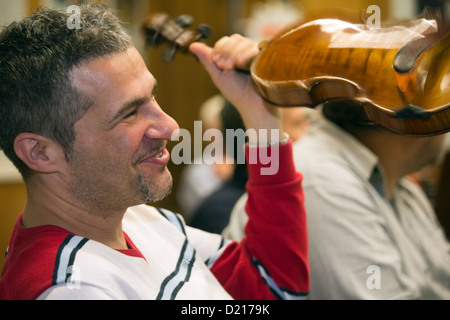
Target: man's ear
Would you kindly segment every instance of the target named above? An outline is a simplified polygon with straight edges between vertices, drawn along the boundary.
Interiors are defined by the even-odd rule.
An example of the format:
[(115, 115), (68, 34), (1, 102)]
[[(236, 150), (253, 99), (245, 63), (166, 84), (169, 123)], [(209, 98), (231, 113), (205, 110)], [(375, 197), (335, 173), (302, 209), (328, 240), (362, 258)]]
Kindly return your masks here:
[(59, 144), (49, 139), (37, 134), (29, 133), (21, 133), (16, 138), (14, 142), (14, 147), (16, 155), (33, 171), (45, 173), (50, 173), (59, 171), (61, 161), (65, 159), (63, 151)]

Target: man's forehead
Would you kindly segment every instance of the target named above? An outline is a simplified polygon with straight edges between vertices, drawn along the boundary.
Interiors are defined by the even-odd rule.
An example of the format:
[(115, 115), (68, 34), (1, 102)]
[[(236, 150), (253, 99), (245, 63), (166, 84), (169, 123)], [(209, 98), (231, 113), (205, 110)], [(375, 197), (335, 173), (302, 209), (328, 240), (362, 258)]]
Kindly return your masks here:
[(83, 89), (87, 89), (91, 88), (94, 83), (100, 87), (106, 87), (108, 82), (108, 76), (106, 73), (92, 69), (90, 63), (86, 63), (79, 66), (74, 67), (70, 72), (71, 81), (76, 88)]
[(148, 70), (144, 61), (136, 48), (130, 47), (127, 51), (121, 52), (111, 55), (94, 58), (75, 67), (70, 71), (71, 80), (74, 86), (86, 92), (102, 90), (123, 80), (125, 76), (134, 77), (140, 74), (144, 77), (140, 79), (148, 81), (154, 85), (156, 81), (152, 74)]

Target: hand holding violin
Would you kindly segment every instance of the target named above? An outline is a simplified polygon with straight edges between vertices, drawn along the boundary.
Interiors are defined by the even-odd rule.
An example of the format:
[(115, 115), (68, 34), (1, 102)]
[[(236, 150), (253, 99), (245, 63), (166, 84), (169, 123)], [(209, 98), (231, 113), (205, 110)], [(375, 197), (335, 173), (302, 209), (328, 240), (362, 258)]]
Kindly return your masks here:
[[(279, 129), (279, 139), (282, 139), (282, 133), (281, 122), (279, 118), (279, 108), (268, 103), (256, 92), (254, 84), (250, 75), (236, 71), (240, 69), (249, 69), (250, 63), (259, 52), (257, 43), (245, 37), (236, 34), (229, 37), (223, 37), (211, 48), (202, 43), (196, 42), (190, 45), (191, 52), (196, 55), (207, 71), (211, 75), (212, 80), (222, 93), (240, 112), (246, 128), (261, 129)], [(273, 142), (269, 135), (267, 142)], [(251, 144), (257, 141), (251, 141), (252, 137), (249, 137)], [(258, 143), (265, 143), (263, 140)]]

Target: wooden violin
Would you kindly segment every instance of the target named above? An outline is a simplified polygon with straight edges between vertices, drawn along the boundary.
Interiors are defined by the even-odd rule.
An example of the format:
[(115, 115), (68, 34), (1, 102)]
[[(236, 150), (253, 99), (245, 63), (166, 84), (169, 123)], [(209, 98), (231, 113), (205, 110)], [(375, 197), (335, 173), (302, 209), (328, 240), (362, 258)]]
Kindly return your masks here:
[[(370, 30), (365, 24), (356, 24), (336, 19), (318, 19), (300, 24), (282, 33), (261, 47), (260, 53), (252, 62), (250, 69), (251, 76), (262, 97), (272, 104), (282, 107), (298, 106), (315, 107), (319, 105), (344, 106), (357, 110), (358, 118), (361, 123), (380, 125), (399, 134), (419, 136), (430, 136), (450, 131), (450, 33), (440, 26), (438, 20), (421, 18), (390, 26)], [(191, 43), (207, 37), (208, 30), (203, 26), (194, 32), (185, 27), (193, 21), (187, 18), (172, 20), (165, 14), (160, 13), (149, 16), (142, 27), (146, 34), (148, 45), (159, 45), (165, 41), (172, 43), (172, 47), (164, 53), (164, 61), (170, 61), (178, 49), (187, 51)], [(344, 113), (348, 111), (344, 108), (334, 112)]]

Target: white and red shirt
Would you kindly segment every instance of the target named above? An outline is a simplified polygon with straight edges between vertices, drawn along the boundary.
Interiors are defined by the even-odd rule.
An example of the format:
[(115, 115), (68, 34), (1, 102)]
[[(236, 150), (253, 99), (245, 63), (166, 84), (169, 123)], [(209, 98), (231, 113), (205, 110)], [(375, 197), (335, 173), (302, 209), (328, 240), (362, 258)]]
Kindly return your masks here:
[(56, 226), (22, 227), (19, 217), (13, 231), (7, 256), (0, 280), (0, 299), (183, 299), (187, 300), (238, 299), (305, 299), (309, 290), (309, 272), (306, 221), (301, 184), (302, 177), (295, 170), (292, 158), (292, 142), (279, 146), (279, 171), (274, 175), (261, 175), (262, 163), (249, 164), (249, 174), (247, 211), (250, 219), (246, 227), (246, 237), (240, 242), (228, 241), (220, 236), (186, 226), (181, 216), (166, 210), (144, 205), (128, 208), (123, 220), (123, 229), (129, 250), (116, 250), (95, 241), (78, 236)]

